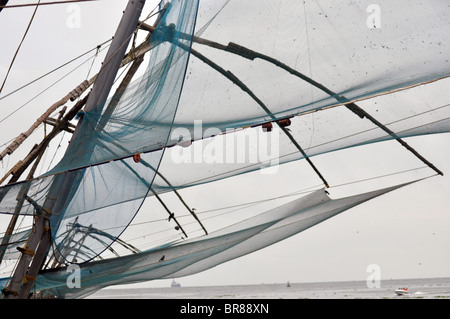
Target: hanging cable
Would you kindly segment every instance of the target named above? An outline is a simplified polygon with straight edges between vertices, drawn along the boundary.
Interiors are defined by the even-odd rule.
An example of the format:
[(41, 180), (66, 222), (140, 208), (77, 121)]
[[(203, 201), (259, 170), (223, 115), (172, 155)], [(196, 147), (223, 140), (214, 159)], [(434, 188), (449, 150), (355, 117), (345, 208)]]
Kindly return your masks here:
[(12, 112), (5, 117), (1, 119), (0, 118), (0, 123), (2, 122), (17, 112), (42, 94), (61, 81), (68, 76), (87, 62), (92, 58), (90, 58), (85, 61), (71, 70), (63, 76), (57, 80), (52, 84), (46, 88), (29, 100)]
[(96, 59), (97, 58), (100, 51), (101, 46), (97, 46), (95, 55), (94, 56), (92, 60), (91, 64), (89, 68), (88, 73), (86, 77), (86, 80), (88, 80), (93, 66)]
[[(38, 5), (36, 5), (36, 7), (29, 22), (25, 32), (14, 55), (7, 72), (1, 87), (0, 88), (0, 93), (1, 93), (7, 80), (9, 74), (11, 70), (18, 53), (23, 43), (33, 21), (37, 10), (38, 9)], [(40, 1), (40, 0), (38, 2), (39, 5)]]
[(94, 48), (87, 51), (67, 62), (59, 66), (54, 69), (35, 79), (22, 86), (7, 94), (1, 97), (0, 96), (0, 100), (2, 100), (32, 84), (40, 80), (49, 75), (62, 68), (75, 61), (88, 54), (95, 50), (98, 50), (98, 48), (111, 41), (112, 41), (112, 39), (108, 39), (110, 40), (105, 41)]

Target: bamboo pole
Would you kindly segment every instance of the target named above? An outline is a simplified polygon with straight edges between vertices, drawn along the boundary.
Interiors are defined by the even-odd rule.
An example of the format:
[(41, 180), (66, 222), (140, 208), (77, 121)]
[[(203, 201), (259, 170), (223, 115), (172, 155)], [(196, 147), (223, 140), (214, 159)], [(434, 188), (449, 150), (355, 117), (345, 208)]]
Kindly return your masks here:
[[(0, 160), (7, 155), (11, 155), (23, 142), (39, 125), (48, 121), (50, 115), (60, 107), (70, 100), (73, 101), (84, 93), (95, 81), (98, 75), (97, 73), (90, 80), (85, 81), (70, 92), (63, 98), (49, 107), (47, 111), (41, 115), (37, 121), (25, 132), (20, 134), (15, 140), (0, 153)], [(142, 60), (144, 54), (151, 48), (147, 41), (145, 41), (132, 52), (131, 51), (126, 54), (123, 59), (120, 66), (121, 68), (134, 61)], [(71, 118), (66, 118), (62, 119), (64, 126), (59, 126), (58, 130), (48, 142), (45, 142), (47, 146), (51, 139), (63, 130), (66, 130), (72, 134), (76, 127), (70, 123), (69, 123), (81, 109), (87, 101), (84, 98), (82, 104), (77, 104), (73, 107), (76, 111)], [(9, 175), (17, 175), (18, 170), (22, 171), (27, 168), (30, 163), (30, 158), (25, 158), (27, 159), (18, 162), (14, 167), (10, 169), (2, 179), (0, 179), (0, 185), (6, 180)], [(13, 179), (8, 183), (15, 183), (20, 175)], [(135, 66), (132, 66), (131, 69), (137, 68), (137, 67), (142, 61)], [(52, 125), (55, 123), (48, 123)], [(29, 156), (35, 156), (34, 154)]]
[[(101, 112), (100, 103), (106, 100), (126, 50), (126, 46), (135, 28), (145, 0), (129, 0), (112, 43), (109, 49), (101, 70), (98, 75), (93, 89), (90, 93), (85, 107), (87, 111)], [(46, 236), (49, 227), (46, 227), (49, 221), (47, 216), (38, 215), (36, 218), (36, 231), (31, 233), (30, 237), (27, 242), (27, 246), (32, 247), (29, 255), (26, 250), (19, 260), (18, 264), (12, 277), (10, 285), (4, 290), (6, 299), (13, 299), (18, 297), (27, 298), (36, 277), (39, 271), (43, 265), (50, 246), (50, 236)], [(57, 176), (51, 186), (46, 201), (44, 202), (42, 210), (52, 212), (58, 215), (65, 203), (70, 190), (77, 181), (77, 171), (73, 174), (69, 172), (68, 174), (62, 174)], [(72, 138), (76, 137), (81, 121), (79, 121), (75, 132)], [(24, 278), (26, 282), (22, 284)]]
[[(176, 44), (184, 50), (192, 54), (227, 78), (249, 95), (273, 120), (278, 120), (263, 102), (241, 81), (233, 74), (231, 72), (224, 69), (192, 48), (189, 48), (180, 43)], [(330, 185), (299, 144), (288, 130), (277, 121), (277, 123), (280, 128), (288, 137), (322, 181), (327, 189)], [(216, 48), (223, 49), (226, 47), (215, 42), (207, 40), (194, 36), (191, 39), (196, 42)], [(144, 23), (141, 23), (141, 28), (151, 33), (155, 32), (155, 28)], [(189, 35), (182, 35), (182, 37), (189, 37)]]
[[(442, 176), (443, 172), (425, 158), (395, 133), (388, 128), (353, 102), (351, 102), (343, 96), (340, 95), (332, 91), (325, 86), (311, 78), (301, 73), (278, 60), (263, 54), (249, 49), (245, 47), (232, 42), (227, 45), (223, 45), (219, 43), (209, 40), (194, 36), (193, 39), (194, 42), (242, 56), (243, 57), (252, 60), (258, 58), (271, 63), (304, 80), (334, 98), (340, 103), (345, 106), (361, 118), (366, 118), (374, 124), (383, 130), (424, 163), (437, 173)], [(144, 23), (140, 24), (142, 29), (150, 32), (154, 32), (155, 28)], [(190, 35), (184, 35), (184, 37), (188, 37)], [(282, 128), (284, 132), (286, 130)]]
[[(23, 142), (27, 138), (32, 134), (35, 129), (47, 119), (55, 111), (60, 107), (69, 101), (74, 101), (84, 93), (96, 80), (98, 73), (88, 80), (84, 81), (58, 101), (53, 104), (31, 125), (29, 129), (18, 136), (0, 153), (0, 161), (7, 155), (11, 155)], [(154, 45), (150, 45), (148, 41), (144, 41), (133, 50), (126, 54), (120, 64), (120, 68), (125, 66), (134, 61), (142, 58), (144, 54), (154, 47)]]
[[(7, 228), (0, 246), (5, 246), (9, 244), (10, 236), (12, 235), (18, 219), (20, 211), (22, 207), (29, 188), (32, 185), (29, 183), (25, 183), (21, 188), (17, 197), (17, 202), (15, 210)], [(31, 180), (33, 177), (39, 163), (44, 153), (43, 149), (37, 156), (37, 158), (32, 167), (27, 177), (27, 180)], [(0, 264), (2, 263), (3, 259), (6, 249), (0, 251)]]
[(27, 138), (55, 111), (60, 107), (70, 100), (74, 100), (83, 93), (86, 89), (90, 87), (95, 80), (96, 79), (96, 75), (89, 80), (90, 81), (85, 81), (78, 86), (58, 101), (52, 105), (31, 125), (29, 129), (17, 136), (14, 141), (9, 144), (0, 154), (0, 160), (4, 158), (7, 155), (11, 155), (23, 142)]
[(13, 176), (7, 184), (11, 184), (17, 182), (21, 175), (28, 167), (32, 162), (39, 154), (43, 150), (47, 147), (52, 139), (64, 129), (69, 121), (74, 118), (81, 109), (84, 106), (89, 95), (86, 96), (86, 97), (76, 103), (76, 104), (61, 120), (58, 125), (54, 127), (52, 131), (42, 140), (40, 144), (31, 151), (20, 163), (19, 167), (13, 172)]

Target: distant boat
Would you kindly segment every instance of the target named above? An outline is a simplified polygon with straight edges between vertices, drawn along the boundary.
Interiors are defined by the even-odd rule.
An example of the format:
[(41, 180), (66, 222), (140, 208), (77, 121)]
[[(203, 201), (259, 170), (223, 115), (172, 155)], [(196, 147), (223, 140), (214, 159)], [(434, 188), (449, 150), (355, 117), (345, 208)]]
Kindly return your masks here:
[(287, 287), (291, 287), (289, 280), (287, 283)]
[(409, 294), (409, 292), (408, 288), (399, 288), (394, 291), (397, 295), (402, 295)]
[(171, 284), (171, 287), (174, 288), (181, 287), (181, 284), (173, 280)]

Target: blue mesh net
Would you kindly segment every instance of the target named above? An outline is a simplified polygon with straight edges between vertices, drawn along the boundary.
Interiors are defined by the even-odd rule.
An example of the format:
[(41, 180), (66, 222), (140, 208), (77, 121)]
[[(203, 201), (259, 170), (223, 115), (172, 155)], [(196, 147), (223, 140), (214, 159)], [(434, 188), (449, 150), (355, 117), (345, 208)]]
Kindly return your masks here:
[[(16, 207), (17, 192), (24, 188), (29, 188), (20, 214), (47, 213), (51, 215), (50, 221), (54, 243), (59, 259), (65, 262), (85, 262), (95, 257), (105, 249), (123, 232), (138, 210), (149, 191), (163, 154), (163, 147), (167, 142), (175, 114), (177, 109), (189, 57), (189, 49), (197, 12), (197, 3), (176, 1), (169, 4), (162, 19), (150, 41), (157, 44), (151, 55), (146, 74), (126, 92), (121, 94), (121, 99), (115, 108), (110, 110), (111, 101), (106, 102), (104, 110), (99, 116), (99, 106), (90, 112), (84, 113), (81, 127), (62, 160), (54, 169), (38, 179), (2, 189), (2, 207), (12, 212)], [(137, 163), (130, 155), (146, 151), (154, 151), (143, 155)], [(162, 121), (169, 123), (166, 127), (157, 129), (156, 136), (153, 124)], [(180, 43), (186, 47), (181, 49)]]
[[(201, 184), (245, 173), (268, 166), (305, 158), (285, 133), (275, 128), (271, 132), (261, 129), (261, 125), (289, 118), (289, 131), (310, 157), (340, 149), (392, 139), (390, 135), (344, 106), (353, 100), (401, 137), (450, 132), (450, 109), (445, 96), (433, 84), (421, 87), (419, 96), (415, 87), (450, 76), (450, 30), (446, 17), (450, 12), (446, 1), (381, 1), (384, 10), (382, 27), (374, 28), (367, 24), (366, 4), (345, 1), (304, 2), (283, 0), (275, 1), (218, 0), (214, 1), (171, 1), (150, 40), (153, 46), (145, 73), (122, 92), (118, 101), (108, 100), (93, 111), (82, 113), (82, 123), (64, 158), (51, 171), (36, 179), (0, 188), (0, 213), (28, 215), (49, 213), (56, 256), (64, 263), (85, 263), (106, 249), (127, 227), (147, 196)], [(170, 242), (142, 255), (120, 259), (124, 265), (99, 263), (85, 269), (87, 278), (97, 271), (124, 273), (111, 275), (103, 281), (93, 275), (89, 284), (100, 286), (109, 282), (122, 282), (131, 264), (143, 261), (142, 276), (145, 280), (165, 277), (232, 247), (222, 244), (201, 246), (205, 243), (177, 247)], [(242, 160), (218, 152), (232, 145), (231, 154), (239, 152), (239, 137), (244, 137), (246, 155), (258, 154), (251, 149), (276, 142), (275, 153)], [(62, 286), (67, 276), (51, 272), (37, 280), (41, 288)], [(264, 228), (245, 227), (235, 234), (237, 243), (246, 240)], [(177, 251), (177, 256), (163, 268), (159, 260), (162, 251), (169, 248)]]
[(331, 200), (323, 190), (319, 190), (274, 209), (262, 213), (249, 220), (245, 220), (202, 237), (176, 243), (170, 243), (139, 253), (108, 260), (89, 263), (80, 266), (76, 275), (80, 280), (77, 287), (71, 284), (73, 269), (67, 268), (45, 271), (40, 275), (36, 282), (36, 290), (44, 290), (47, 297), (72, 298), (83, 297), (103, 287), (111, 285), (152, 280), (164, 278), (175, 278), (196, 273), (270, 245), (289, 237), (341, 213), (350, 208), (405, 185), (398, 186), (336, 200)]

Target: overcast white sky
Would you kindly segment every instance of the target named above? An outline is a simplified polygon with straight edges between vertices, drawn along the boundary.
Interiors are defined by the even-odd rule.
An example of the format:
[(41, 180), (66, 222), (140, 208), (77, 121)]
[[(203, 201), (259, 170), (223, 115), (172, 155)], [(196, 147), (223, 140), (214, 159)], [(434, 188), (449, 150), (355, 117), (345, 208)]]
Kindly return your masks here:
[[(382, 279), (401, 278), (448, 277), (450, 266), (450, 211), (449, 207), (450, 173), (450, 135), (446, 135), (412, 138), (408, 142), (445, 173), (445, 177), (435, 177), (404, 188), (355, 208), (289, 239), (265, 249), (229, 262), (197, 275), (178, 279), (184, 286), (289, 282), (364, 280), (370, 275), (367, 271), (368, 265), (379, 265)], [(39, 9), (15, 62), (0, 98), (13, 90), (112, 37), (128, 0), (106, 0), (73, 5), (46, 6)], [(228, 206), (232, 195), (235, 202), (248, 202), (264, 196), (273, 197), (274, 192), (288, 193), (304, 189), (303, 185), (315, 185), (320, 183), (305, 163), (296, 162), (281, 167), (277, 176), (254, 173), (251, 179), (240, 179), (238, 183), (243, 186), (244, 191), (236, 191), (236, 181), (226, 181), (208, 187), (216, 192), (205, 197), (205, 185), (198, 191), (183, 191), (191, 206), (204, 208)], [(395, 142), (391, 142), (315, 157), (314, 161), (318, 167), (326, 167), (327, 177), (331, 184), (340, 177), (368, 167), (374, 167), (365, 176), (376, 176), (383, 167), (384, 155), (395, 157), (398, 162), (416, 160)], [(57, 84), (52, 90), (41, 95), (6, 120), (0, 122), (0, 144), (5, 143), (26, 129), (49, 105), (63, 97), (66, 93), (87, 76), (90, 69), (90, 63), (84, 65), (72, 76)], [(34, 9), (30, 8), (4, 9), (0, 14), (1, 45), (0, 56), (0, 77), (2, 81)], [(9, 114), (79, 62), (63, 71), (0, 101), (0, 120)], [(0, 164), (2, 175), (16, 162), (7, 157)], [(146, 283), (145, 286), (168, 286), (168, 280)], [(446, 93), (450, 81), (438, 83)], [(156, 5), (156, 1), (147, 1), (147, 12)], [(44, 135), (42, 128), (35, 134), (35, 141)], [(2, 217), (0, 230), (4, 231), (5, 223)], [(373, 162), (362, 162), (357, 158), (364, 158)], [(102, 61), (99, 56), (93, 69)], [(339, 191), (330, 189), (332, 197)], [(417, 161), (417, 167), (423, 166)]]

